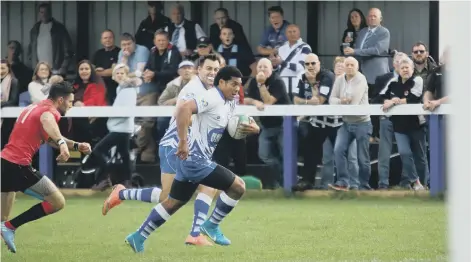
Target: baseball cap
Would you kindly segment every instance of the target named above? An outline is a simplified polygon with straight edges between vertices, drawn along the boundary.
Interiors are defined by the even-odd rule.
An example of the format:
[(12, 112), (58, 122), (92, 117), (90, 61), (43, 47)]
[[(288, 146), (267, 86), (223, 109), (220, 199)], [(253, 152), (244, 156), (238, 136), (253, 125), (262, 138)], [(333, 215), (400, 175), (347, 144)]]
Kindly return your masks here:
[(190, 66), (194, 67), (195, 66), (194, 63), (188, 60), (184, 60), (186, 61), (183, 61), (179, 64), (178, 69), (179, 69), (185, 66)]
[(210, 43), (210, 39), (207, 37), (200, 37), (197, 41), (197, 47), (207, 47)]

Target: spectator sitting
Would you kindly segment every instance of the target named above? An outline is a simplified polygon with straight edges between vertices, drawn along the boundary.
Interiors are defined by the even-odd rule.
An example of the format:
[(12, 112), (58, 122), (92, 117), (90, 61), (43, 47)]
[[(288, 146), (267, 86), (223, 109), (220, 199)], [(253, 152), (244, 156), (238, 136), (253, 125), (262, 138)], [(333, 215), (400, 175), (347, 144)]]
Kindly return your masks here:
[[(220, 60), (221, 68), (223, 67), (221, 61), (225, 59), (219, 54), (220, 53), (215, 52), (209, 38), (207, 37), (200, 37), (197, 41), (197, 47), (196, 52), (188, 59), (191, 60), (195, 63), (195, 66), (198, 66), (198, 63), (201, 57), (211, 54), (212, 54), (216, 55), (219, 59)], [(224, 63), (225, 65), (225, 60)]]
[[(196, 72), (194, 63), (187, 60), (180, 63), (178, 67), (178, 72), (179, 76), (167, 84), (167, 85), (163, 92), (160, 96), (158, 100), (158, 105), (171, 106), (176, 105), (178, 95), (183, 88), (189, 81), (195, 77)], [(169, 125), (170, 117), (158, 117), (157, 120), (157, 140), (160, 141)]]
[[(243, 76), (254, 76), (256, 71), (256, 61), (251, 51), (246, 49), (243, 45), (238, 45), (234, 43), (234, 35), (232, 29), (228, 27), (223, 27), (220, 32), (221, 32), (220, 38), (222, 43), (218, 48), (217, 51), (227, 62), (229, 66), (234, 66), (238, 68), (241, 72)], [(246, 81), (246, 78), (243, 82), (243, 85)]]
[(286, 36), (285, 31), (290, 22), (283, 19), (284, 11), (280, 6), (273, 6), (268, 9), (268, 14), (271, 25), (264, 30), (262, 38), (260, 44), (257, 48), (258, 53), (264, 56), (268, 56), (276, 54), (278, 48), (284, 44), (288, 40)]
[(156, 31), (160, 29), (164, 29), (166, 27), (170, 24), (170, 19), (162, 14), (163, 7), (162, 2), (158, 1), (148, 1), (148, 17), (142, 20), (137, 31), (135, 35), (136, 43), (146, 47), (150, 50), (154, 45), (154, 36)]
[(67, 30), (63, 24), (52, 18), (52, 9), (50, 3), (43, 3), (39, 5), (39, 15), (40, 21), (34, 25), (30, 32), (30, 42), (28, 56), (33, 68), (39, 61), (43, 61), (50, 65), (54, 74), (60, 74), (66, 76), (68, 67), (71, 62), (71, 58), (73, 55), (71, 39)]
[[(417, 116), (411, 115), (404, 116), (398, 115), (394, 115), (390, 117), (393, 127), (399, 153), (401, 157), (401, 161), (404, 169), (403, 176), (401, 180), (401, 186), (408, 188), (412, 188), (415, 190), (424, 190), (423, 184), (428, 185), (429, 173), (426, 151), (426, 143), (425, 118), (421, 115)], [(399, 62), (400, 76), (391, 81), (390, 84), (381, 91), (381, 95), (384, 100), (383, 109), (385, 112), (396, 105), (405, 104), (420, 104), (423, 90), (423, 79), (419, 76), (413, 76), (414, 71), (413, 62), (409, 57)]]
[[(350, 188), (351, 175), (348, 171), (348, 165), (347, 158), (349, 146), (354, 139), (357, 143), (358, 160), (359, 170), (360, 190), (371, 190), (369, 183), (371, 172), (369, 149), (369, 138), (372, 132), (372, 126), (369, 115), (361, 115), (359, 116), (342, 116), (343, 124), (338, 131), (334, 149), (336, 168), (337, 166), (337, 182), (333, 185), (328, 185), (335, 190), (346, 191)], [(331, 104), (360, 105), (368, 105), (368, 86), (365, 76), (358, 71), (358, 61), (352, 57), (345, 58), (345, 75), (339, 77), (335, 80), (329, 102)]]
[(21, 61), (21, 57), (23, 54), (23, 49), (20, 43), (16, 40), (8, 41), (8, 49), (7, 53), (8, 53), (7, 59), (10, 65), (11, 71), (15, 76), (18, 81), (18, 87), (19, 93), (24, 93), (22, 92), (28, 91), (28, 85), (30, 82), (34, 72)]
[(39, 62), (36, 66), (33, 76), (32, 81), (28, 86), (28, 91), (30, 95), (30, 99), (33, 104), (37, 103), (47, 98), (50, 90), (50, 85), (47, 85), (49, 79), (51, 75), (51, 69), (49, 65), (45, 62)]
[(215, 23), (210, 26), (210, 37), (211, 43), (213, 47), (218, 47), (221, 43), (220, 34), (221, 36), (221, 31), (223, 27), (227, 27), (232, 29), (234, 36), (234, 41), (237, 45), (242, 46), (248, 50), (253, 54), (249, 43), (243, 30), (242, 25), (235, 21), (230, 18), (228, 12), (227, 8), (217, 8), (214, 13), (214, 17)]
[[(347, 43), (349, 47), (354, 48), (355, 46), (355, 42), (359, 31), (364, 28), (367, 27), (366, 19), (364, 15), (360, 9), (356, 8), (353, 8), (349, 13), (347, 21), (347, 28), (344, 32), (342, 38), (342, 43)], [(340, 50), (342, 54), (344, 54), (343, 50), (345, 45), (341, 45)]]
[[(18, 106), (19, 92), (18, 80), (15, 77), (7, 60), (1, 60), (0, 63), (1, 90), (1, 108), (6, 107), (11, 107)], [(15, 122), (15, 118), (7, 118), (5, 119), (1, 119), (0, 123), (1, 131), (1, 146), (2, 150), (7, 143)]]
[(191, 55), (196, 46), (197, 39), (206, 35), (202, 29), (200, 25), (192, 21), (185, 19), (185, 12), (183, 7), (181, 4), (177, 4), (172, 8), (171, 15), (171, 23), (167, 26), (165, 30), (169, 33), (170, 39), (172, 44), (176, 46), (183, 57), (187, 57)]
[[(82, 60), (78, 65), (78, 73), (74, 85), (75, 92), (74, 97), (74, 106), (78, 107), (91, 106), (107, 106), (106, 97), (106, 91), (101, 78), (96, 75), (95, 69), (89, 60)], [(73, 118), (73, 132), (75, 140), (83, 141), (87, 141), (92, 143), (101, 138), (107, 133), (106, 126), (106, 118)]]

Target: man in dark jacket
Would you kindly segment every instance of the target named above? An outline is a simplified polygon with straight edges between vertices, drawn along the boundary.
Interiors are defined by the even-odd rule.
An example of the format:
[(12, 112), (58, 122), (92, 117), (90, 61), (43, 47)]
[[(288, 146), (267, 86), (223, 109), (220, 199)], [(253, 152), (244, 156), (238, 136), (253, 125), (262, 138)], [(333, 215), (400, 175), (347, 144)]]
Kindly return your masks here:
[(242, 25), (235, 21), (230, 19), (227, 8), (219, 8), (215, 10), (214, 15), (215, 23), (210, 26), (210, 38), (212, 46), (216, 49), (221, 43), (220, 34), (221, 28), (226, 27), (231, 28), (233, 32), (234, 36), (234, 43), (245, 48), (246, 48), (252, 52), (252, 50), (244, 32)]
[(31, 67), (34, 68), (39, 61), (47, 62), (52, 68), (54, 74), (60, 74), (66, 76), (68, 67), (72, 62), (71, 60), (73, 55), (71, 38), (65, 26), (53, 18), (52, 17), (50, 4), (46, 3), (42, 3), (39, 7), (39, 15), (40, 21), (34, 25), (30, 32), (30, 44), (28, 50), (28, 58), (31, 62)]
[(150, 50), (154, 45), (153, 41), (155, 32), (160, 29), (164, 28), (170, 24), (170, 19), (162, 14), (163, 7), (161, 2), (157, 1), (148, 1), (148, 17), (141, 21), (140, 25), (135, 35), (136, 43), (142, 45), (146, 47)]

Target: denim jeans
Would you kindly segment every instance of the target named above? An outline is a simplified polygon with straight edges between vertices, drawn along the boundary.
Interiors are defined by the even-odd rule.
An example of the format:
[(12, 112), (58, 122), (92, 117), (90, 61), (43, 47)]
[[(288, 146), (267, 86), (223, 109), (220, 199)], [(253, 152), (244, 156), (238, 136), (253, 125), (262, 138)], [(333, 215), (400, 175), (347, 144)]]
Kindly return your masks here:
[[(321, 187), (326, 189), (328, 185), (334, 183), (334, 147), (334, 143), (330, 139), (326, 139), (323, 145), (323, 158), (322, 160), (323, 166), (322, 172)], [(353, 140), (349, 147), (347, 160), (348, 162), (348, 171), (351, 175), (350, 180), (350, 188), (359, 188), (359, 182), (358, 173), (359, 171), (357, 153), (357, 145), (356, 140)]]
[(343, 123), (343, 124), (338, 131), (334, 149), (335, 161), (337, 168), (337, 174), (338, 178), (336, 184), (338, 186), (345, 186), (350, 187), (351, 174), (348, 171), (348, 167), (347, 156), (349, 147), (353, 140), (356, 140), (357, 144), (357, 153), (359, 169), (359, 177), (360, 185), (359, 189), (370, 189), (369, 182), (371, 171), (369, 149), (369, 139), (372, 133), (372, 125), (370, 120), (366, 122), (356, 123)]
[(406, 133), (399, 133), (395, 132), (395, 136), (404, 171), (401, 181), (401, 185), (405, 186), (407, 183), (411, 183), (415, 181), (420, 178), (420, 181), (426, 185), (429, 179), (429, 170), (427, 157), (426, 150), (426, 130), (424, 126), (418, 130), (410, 131)]
[(259, 158), (269, 167), (276, 181), (281, 185), (283, 180), (282, 173), (283, 175), (283, 160), (282, 156), (283, 152), (283, 126), (278, 127), (266, 128), (262, 127), (258, 142), (259, 142), (258, 153)]
[(380, 129), (379, 131), (380, 137), (378, 153), (378, 173), (379, 179), (378, 184), (379, 188), (385, 188), (389, 187), (390, 165), (390, 158), (392, 150), (393, 144), (393, 136), (394, 132), (393, 129), (393, 125), (389, 118), (381, 116), (380, 121)]

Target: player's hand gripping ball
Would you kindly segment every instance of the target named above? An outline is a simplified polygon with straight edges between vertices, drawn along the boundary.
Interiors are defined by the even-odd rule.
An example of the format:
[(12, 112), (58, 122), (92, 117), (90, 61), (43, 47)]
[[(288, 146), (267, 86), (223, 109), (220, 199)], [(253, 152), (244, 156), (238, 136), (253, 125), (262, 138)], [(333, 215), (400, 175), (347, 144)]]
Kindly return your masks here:
[(249, 135), (250, 134), (258, 133), (259, 132), (259, 128), (256, 124), (253, 118), (249, 117), (246, 115), (237, 115), (232, 117), (229, 121), (227, 128), (229, 135), (235, 139), (243, 139)]

